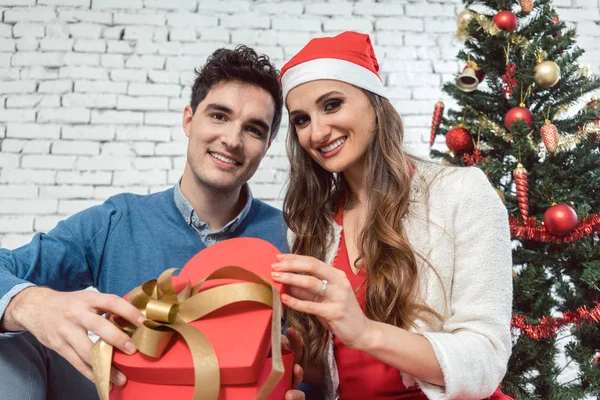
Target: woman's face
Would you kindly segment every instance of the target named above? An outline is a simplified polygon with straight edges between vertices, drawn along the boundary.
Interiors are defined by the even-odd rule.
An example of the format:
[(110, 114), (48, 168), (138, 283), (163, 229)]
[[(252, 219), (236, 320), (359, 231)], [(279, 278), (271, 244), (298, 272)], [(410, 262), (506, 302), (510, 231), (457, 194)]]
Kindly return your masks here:
[(300, 85), (291, 90), (287, 97), (286, 103), (290, 116), (290, 121), (294, 125), (300, 145), (307, 151), (314, 160), (326, 170), (333, 173), (339, 173), (353, 167), (362, 167), (367, 149), (374, 136), (375, 113), (366, 94), (360, 89), (354, 86), (343, 82), (332, 80), (317, 80)]

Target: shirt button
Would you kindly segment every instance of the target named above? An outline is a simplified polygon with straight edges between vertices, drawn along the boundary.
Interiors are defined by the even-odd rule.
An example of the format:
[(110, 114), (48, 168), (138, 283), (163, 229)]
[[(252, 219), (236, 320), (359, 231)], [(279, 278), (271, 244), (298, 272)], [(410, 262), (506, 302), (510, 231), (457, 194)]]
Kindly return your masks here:
[(188, 217), (185, 218), (185, 219), (188, 224), (190, 222), (190, 218)]
[(192, 217), (192, 221), (195, 222), (196, 222), (196, 217)]
[(210, 237), (208, 237), (207, 240), (208, 242), (212, 242), (214, 240)]

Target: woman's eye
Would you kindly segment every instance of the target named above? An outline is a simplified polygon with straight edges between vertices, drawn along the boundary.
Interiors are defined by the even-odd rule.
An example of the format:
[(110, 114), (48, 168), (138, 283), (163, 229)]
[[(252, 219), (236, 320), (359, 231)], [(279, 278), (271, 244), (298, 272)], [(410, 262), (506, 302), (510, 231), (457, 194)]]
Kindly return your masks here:
[(304, 125), (309, 120), (307, 116), (305, 116), (301, 115), (293, 119), (293, 121), (292, 121), (294, 125), (299, 126)]
[(333, 111), (338, 109), (341, 104), (341, 101), (339, 100), (332, 100), (327, 102), (326, 101), (324, 108), (325, 111)]

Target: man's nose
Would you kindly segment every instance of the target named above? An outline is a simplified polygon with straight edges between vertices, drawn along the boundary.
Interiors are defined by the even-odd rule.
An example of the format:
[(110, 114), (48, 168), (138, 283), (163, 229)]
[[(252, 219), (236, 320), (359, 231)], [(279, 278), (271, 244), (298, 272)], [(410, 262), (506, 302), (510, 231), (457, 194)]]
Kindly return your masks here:
[(241, 149), (243, 146), (243, 131), (242, 127), (232, 124), (229, 129), (227, 129), (223, 132), (221, 136), (221, 140), (222, 144), (231, 149)]

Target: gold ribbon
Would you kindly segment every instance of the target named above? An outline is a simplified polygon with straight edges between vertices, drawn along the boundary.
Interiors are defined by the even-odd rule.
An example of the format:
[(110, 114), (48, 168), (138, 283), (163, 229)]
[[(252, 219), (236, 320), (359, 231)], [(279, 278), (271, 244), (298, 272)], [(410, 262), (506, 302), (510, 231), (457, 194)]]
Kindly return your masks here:
[[(271, 373), (257, 394), (255, 400), (265, 400), (273, 390), (283, 376), (284, 370), (281, 351), (281, 305), (279, 292), (268, 280), (252, 272), (239, 267), (230, 266), (220, 268), (192, 287), (188, 284), (179, 294), (175, 292), (172, 279), (175, 268), (166, 270), (156, 279), (148, 281), (132, 290), (128, 298), (129, 302), (143, 312), (147, 319), (140, 327), (130, 324), (123, 327), (110, 318), (121, 329), (131, 337), (138, 350), (144, 354), (156, 358), (160, 357), (176, 333), (182, 336), (192, 355), (195, 379), (194, 384), (194, 400), (204, 399), (211, 400), (218, 400), (220, 385), (220, 373), (217, 358), (214, 349), (204, 334), (188, 323), (199, 319), (216, 310), (233, 303), (241, 301), (249, 301), (261, 303), (273, 308), (271, 323), (271, 338), (272, 366)], [(92, 364), (96, 387), (101, 400), (108, 400), (113, 347), (101, 339), (92, 347)], [(200, 292), (203, 282), (215, 279), (237, 279), (245, 282), (219, 286)]]

